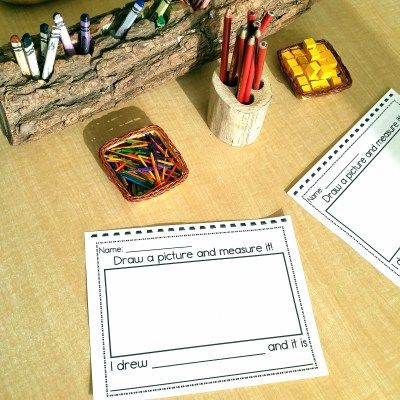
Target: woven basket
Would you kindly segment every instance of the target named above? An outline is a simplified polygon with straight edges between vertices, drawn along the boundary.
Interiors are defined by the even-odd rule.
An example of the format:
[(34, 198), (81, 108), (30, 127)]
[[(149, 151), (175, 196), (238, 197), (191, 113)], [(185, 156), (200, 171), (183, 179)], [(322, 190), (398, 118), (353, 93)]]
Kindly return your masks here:
[[(171, 189), (181, 183), (187, 178), (189, 171), (185, 162), (180, 153), (176, 148), (163, 129), (156, 125), (149, 125), (141, 129), (129, 132), (117, 138), (112, 139), (106, 142), (99, 150), (99, 157), (102, 164), (103, 165), (110, 180), (115, 184), (126, 200), (133, 202), (137, 202), (155, 197)], [(123, 144), (127, 140), (142, 136), (147, 133), (151, 133), (153, 136), (157, 136), (168, 150), (177, 167), (176, 169), (181, 173), (180, 177), (176, 179), (149, 190), (143, 194), (135, 196), (126, 189), (105, 157), (106, 152), (117, 145)]]
[(328, 88), (320, 90), (310, 93), (303, 93), (300, 88), (296, 83), (295, 79), (285, 68), (282, 53), (288, 50), (290, 51), (302, 48), (302, 43), (300, 43), (278, 50), (277, 53), (281, 70), (284, 75), (288, 81), (292, 90), (296, 96), (296, 97), (305, 99), (306, 98), (310, 98), (322, 96), (329, 94), (334, 93), (340, 92), (352, 86), (352, 79), (349, 72), (343, 63), (340, 57), (333, 47), (328, 41), (322, 39), (315, 42), (318, 44), (324, 44), (331, 52), (335, 58), (337, 62), (337, 67), (340, 71), (338, 75), (339, 75), (342, 80), (341, 84), (332, 88)]

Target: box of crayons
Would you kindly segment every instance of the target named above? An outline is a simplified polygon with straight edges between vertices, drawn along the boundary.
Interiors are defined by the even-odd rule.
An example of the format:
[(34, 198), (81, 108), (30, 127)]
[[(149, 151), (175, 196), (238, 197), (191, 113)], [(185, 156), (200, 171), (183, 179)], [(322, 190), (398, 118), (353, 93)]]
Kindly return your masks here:
[(129, 132), (117, 138), (111, 139), (102, 146), (99, 151), (100, 160), (110, 178), (128, 201), (136, 202), (152, 198), (161, 194), (182, 182), (187, 178), (189, 172), (185, 162), (179, 152), (163, 130), (159, 126), (150, 125), (141, 129)]
[(343, 63), (340, 57), (330, 43), (323, 39), (315, 41), (311, 37), (302, 42), (282, 49), (277, 52), (281, 70), (288, 81), (295, 95), (300, 98), (309, 98), (342, 91), (350, 87), (352, 83), (352, 79), (349, 72)]

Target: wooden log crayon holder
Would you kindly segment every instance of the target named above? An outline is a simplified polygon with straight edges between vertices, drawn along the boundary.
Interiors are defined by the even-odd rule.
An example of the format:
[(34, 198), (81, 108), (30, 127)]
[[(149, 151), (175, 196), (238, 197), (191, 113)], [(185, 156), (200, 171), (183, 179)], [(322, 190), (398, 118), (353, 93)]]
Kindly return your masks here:
[[(60, 46), (54, 68), (54, 72), (48, 81), (41, 80), (35, 81), (22, 75), (8, 44), (0, 48), (0, 128), (13, 145), (37, 138), (88, 118), (99, 112), (113, 108), (119, 103), (126, 101), (146, 90), (182, 75), (197, 65), (218, 58), (220, 51), (220, 42), (223, 17), (228, 6), (234, 15), (232, 32), (236, 31), (246, 20), (247, 10), (252, 9), (262, 16), (268, 9), (274, 11), (276, 17), (268, 28), (267, 34), (274, 33), (310, 7), (316, 0), (287, 0), (283, 3), (279, 0), (215, 0), (208, 9), (194, 12), (189, 6), (182, 2), (174, 2), (169, 9), (167, 25), (162, 28), (156, 28), (154, 23), (144, 19), (137, 21), (122, 40), (114, 38), (109, 31), (116, 20), (120, 20), (125, 10), (117, 9), (103, 15), (91, 18), (91, 31), (94, 49), (92, 55), (79, 55), (69, 58), (64, 53)], [(78, 41), (78, 24), (69, 28), (73, 43)], [(38, 36), (33, 36), (34, 41), (38, 50)], [(235, 38), (234, 33), (231, 37), (231, 46), (233, 46)], [(14, 32), (21, 36), (23, 32)]]
[(262, 84), (260, 90), (252, 90), (251, 104), (241, 104), (236, 98), (237, 86), (233, 87), (228, 86), (222, 83), (219, 77), (219, 71), (215, 70), (213, 74), (211, 85), (207, 117), (207, 124), (214, 135), (224, 142), (232, 146), (239, 147), (251, 144), (258, 138), (263, 124), (272, 98), (271, 85), (266, 75), (262, 75)]

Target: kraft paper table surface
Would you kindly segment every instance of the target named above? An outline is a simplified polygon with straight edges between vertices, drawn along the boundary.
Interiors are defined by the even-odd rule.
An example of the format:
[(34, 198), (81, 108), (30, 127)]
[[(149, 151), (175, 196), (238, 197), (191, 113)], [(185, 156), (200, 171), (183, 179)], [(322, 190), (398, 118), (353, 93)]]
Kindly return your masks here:
[[(189, 399), (308, 399), (400, 399), (400, 290), (339, 238), (312, 217), (286, 194), (286, 190), (391, 87), (400, 92), (400, 5), (398, 0), (373, 1), (369, 0), (322, 0), (293, 23), (268, 39), (270, 46), (267, 72), (272, 82), (273, 99), (260, 139), (247, 148), (232, 148), (219, 141), (210, 133), (205, 122), (209, 84), (215, 63), (205, 65), (183, 77), (150, 91), (112, 110), (37, 141), (15, 147), (10, 146), (4, 136), (0, 136), (0, 195), (2, 210), (0, 217), (0, 282), (0, 399), (91, 399), (91, 381), (83, 232), (94, 230), (162, 224), (256, 218), (284, 214), (292, 216), (316, 320), (330, 375), (322, 378), (274, 384), (188, 396)], [(98, 161), (97, 149), (106, 139), (149, 123), (157, 124), (164, 128), (184, 157), (190, 170), (189, 179), (180, 186), (157, 198), (137, 204), (128, 204), (107, 178)], [(338, 94), (302, 102), (293, 96), (279, 70), (275, 51), (307, 37), (323, 38), (332, 42), (354, 79), (353, 88)], [(71, 0), (50, 2), (32, 8), (11, 6), (0, 2), (0, 41), (4, 44), (13, 33), (35, 32), (44, 18), (47, 22), (55, 10), (64, 13), (67, 21), (76, 22), (82, 12), (101, 13), (125, 3), (121, 1), (88, 2)], [(377, 208), (371, 211), (371, 217), (380, 216)]]

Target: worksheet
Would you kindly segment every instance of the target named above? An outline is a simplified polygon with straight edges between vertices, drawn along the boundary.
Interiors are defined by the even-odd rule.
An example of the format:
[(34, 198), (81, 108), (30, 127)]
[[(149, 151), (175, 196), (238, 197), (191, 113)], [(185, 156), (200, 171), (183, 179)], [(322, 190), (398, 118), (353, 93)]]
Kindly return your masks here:
[(391, 89), (365, 114), (363, 118), (322, 157), (289, 191), (290, 195), (316, 218), (348, 243), (396, 285), (400, 286), (400, 116), (400, 95)]
[(321, 348), (290, 217), (281, 218), (211, 223), (147, 227), (85, 233), (85, 241), (93, 392), (95, 400), (112, 398), (149, 399), (274, 382), (315, 377), (328, 374)]

